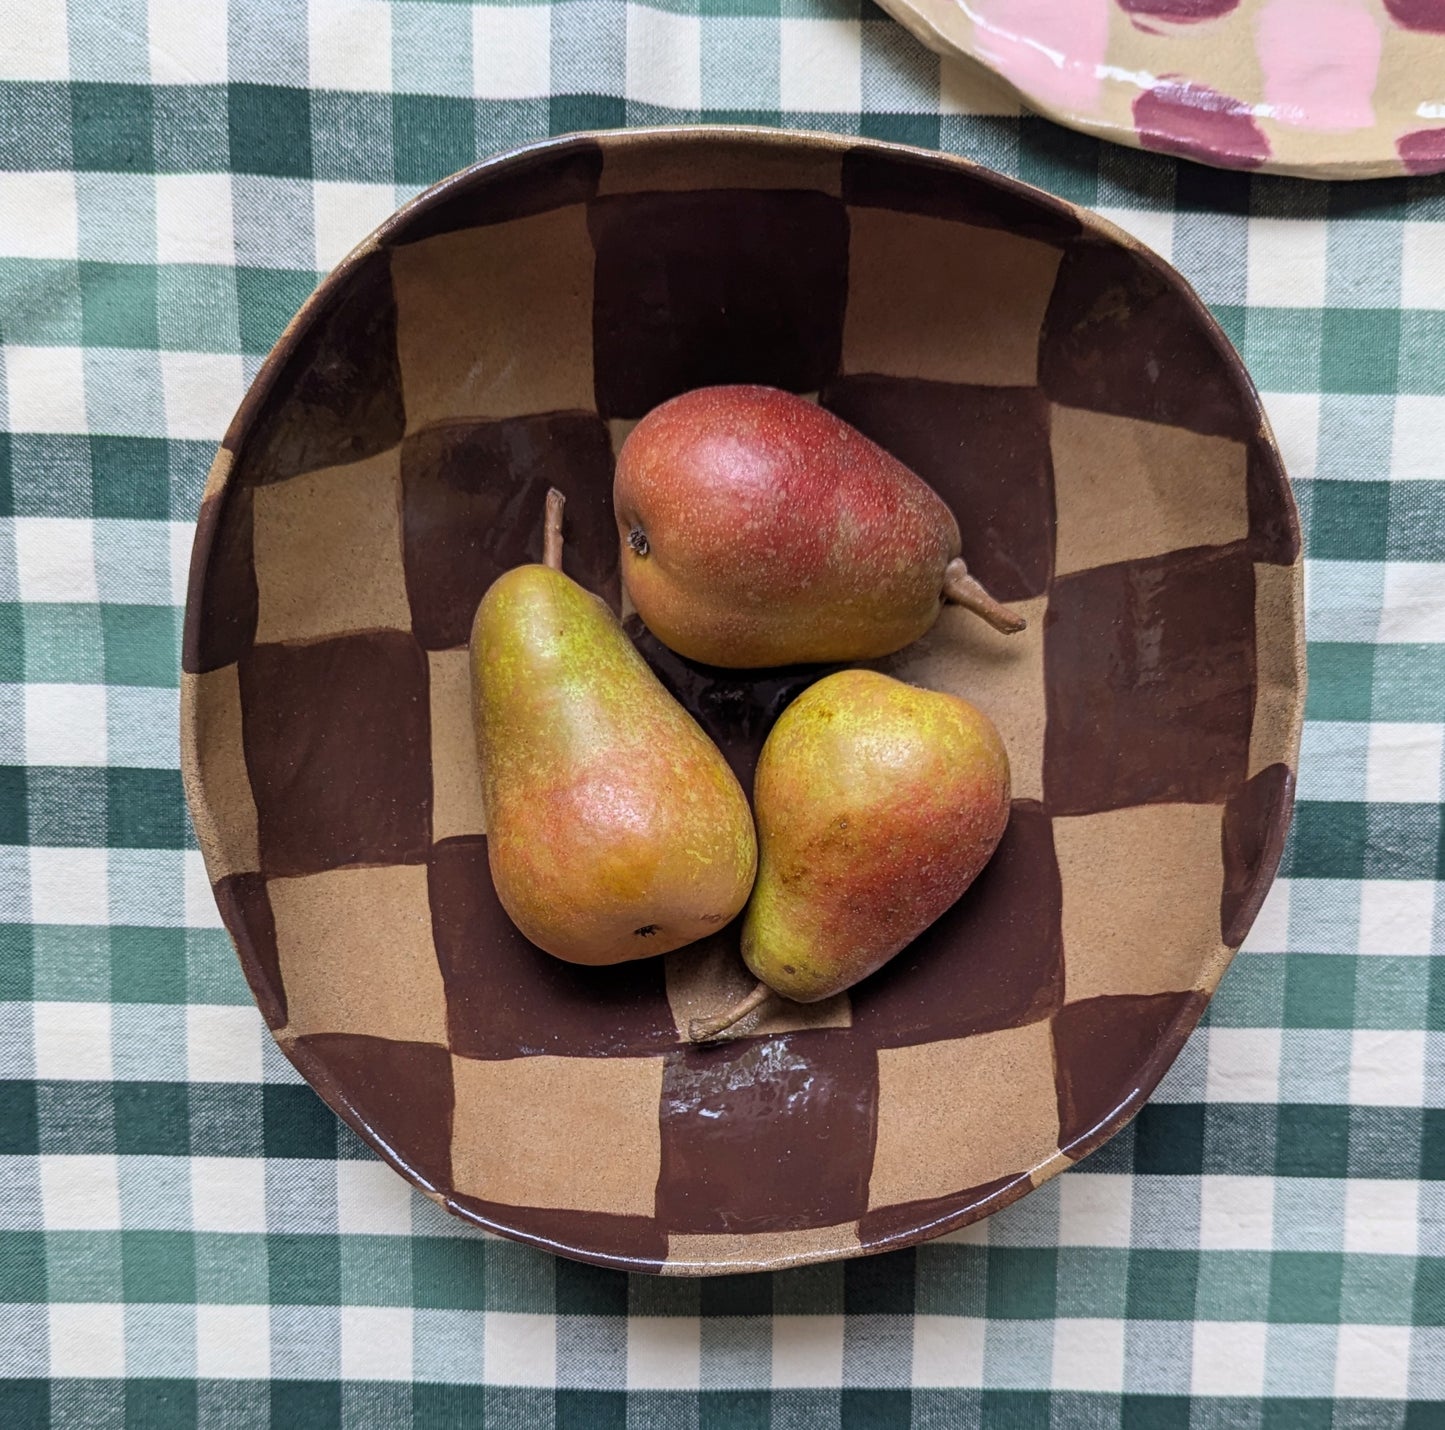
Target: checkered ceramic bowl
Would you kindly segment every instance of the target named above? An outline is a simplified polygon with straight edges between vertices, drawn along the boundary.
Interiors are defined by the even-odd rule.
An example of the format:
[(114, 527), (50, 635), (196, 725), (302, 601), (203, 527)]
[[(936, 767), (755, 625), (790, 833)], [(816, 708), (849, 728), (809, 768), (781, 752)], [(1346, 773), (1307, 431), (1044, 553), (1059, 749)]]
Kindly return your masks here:
[[(698, 129), (567, 137), (484, 163), (440, 184), (392, 217), (318, 289), (267, 360), (216, 456), (198, 525), (185, 630), (182, 739), (187, 792), (217, 900), (263, 1014), (284, 1051), (335, 1110), (425, 1194), (479, 1225), (604, 1265), (685, 1273), (775, 1267), (907, 1245), (988, 1215), (1101, 1144), (1139, 1108), (1196, 1022), (1273, 878), (1289, 817), (1302, 702), (1301, 570), (1295, 509), (1258, 398), (1232, 347), (1176, 272), (1096, 216), (962, 161), (846, 138)], [(741, 380), (810, 393), (899, 455), (956, 508), (969, 567), (1031, 619), (1026, 635), (1004, 639), (957, 609), (882, 669), (977, 700), (1000, 725), (1012, 758), (1015, 804), (1003, 845), (977, 885), (914, 945), (850, 993), (706, 1050), (684, 1041), (690, 1016), (719, 1009), (745, 984), (734, 930), (675, 954), (606, 971), (567, 966), (536, 951), (507, 921), (490, 882), (468, 703), (465, 643), (476, 602), (499, 572), (540, 555), (542, 493), (553, 484), (568, 494), (568, 570), (616, 607), (621, 597), (609, 492), (615, 446), (650, 407), (689, 387)], [(747, 780), (771, 719), (817, 672), (722, 673), (688, 665), (636, 630), (641, 647)]]

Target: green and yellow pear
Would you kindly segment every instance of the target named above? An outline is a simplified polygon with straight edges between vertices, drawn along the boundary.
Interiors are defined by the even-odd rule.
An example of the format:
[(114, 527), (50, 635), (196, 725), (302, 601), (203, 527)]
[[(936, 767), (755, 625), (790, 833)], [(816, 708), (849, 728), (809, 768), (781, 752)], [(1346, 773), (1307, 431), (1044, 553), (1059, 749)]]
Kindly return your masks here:
[(843, 991), (878, 969), (920, 934), (962, 895), (994, 853), (1010, 816), (1010, 772), (1005, 746), (991, 720), (969, 702), (950, 694), (921, 689), (869, 670), (836, 672), (812, 685), (782, 713), (763, 747), (755, 776), (754, 801), (760, 848), (759, 871), (742, 928), (742, 956), (760, 984), (747, 1000), (716, 1018), (694, 1021), (690, 1035), (701, 1042), (720, 1033), (775, 994), (800, 1003), (816, 1002)]
[(478, 607), (471, 636), (471, 669), (490, 869), (500, 902), (522, 933), (541, 949), (571, 963), (605, 965), (663, 953), (712, 933), (744, 907), (756, 870), (756, 834), (744, 792), (718, 749), (658, 681), (607, 606), (561, 571), (561, 492), (548, 494), (544, 562), (517, 567), (495, 580)]

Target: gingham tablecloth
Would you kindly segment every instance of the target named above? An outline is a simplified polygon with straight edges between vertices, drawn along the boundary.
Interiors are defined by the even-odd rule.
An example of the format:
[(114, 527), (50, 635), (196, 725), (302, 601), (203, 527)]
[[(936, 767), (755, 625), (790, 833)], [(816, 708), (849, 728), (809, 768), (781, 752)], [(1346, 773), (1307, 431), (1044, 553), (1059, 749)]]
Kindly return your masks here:
[[(846, 0), (566, 0), (552, 5), (303, 0), (0, 0), (0, 1092), (0, 1427), (489, 1425), (525, 1427), (1290, 1427), (1445, 1426), (1445, 955), (1438, 905), (1445, 686), (1445, 180), (1324, 185), (1227, 174), (1103, 145), (1020, 115), (996, 84), (930, 55), (878, 12)], [(842, 1265), (712, 1281), (632, 1279), (482, 1236), (445, 1217), (362, 1148), (270, 1044), (220, 928), (185, 812), (176, 760), (178, 634), (193, 516), (214, 445), (265, 351), (322, 272), (403, 198), (480, 155), (555, 131), (702, 119), (859, 132), (963, 153), (1102, 210), (1176, 262), (1241, 346), (1281, 436), (1308, 534), (1311, 686), (1295, 828), (1278, 885), (1202, 1025), (1149, 1108), (1106, 1150), (988, 1222), (918, 1249)]]

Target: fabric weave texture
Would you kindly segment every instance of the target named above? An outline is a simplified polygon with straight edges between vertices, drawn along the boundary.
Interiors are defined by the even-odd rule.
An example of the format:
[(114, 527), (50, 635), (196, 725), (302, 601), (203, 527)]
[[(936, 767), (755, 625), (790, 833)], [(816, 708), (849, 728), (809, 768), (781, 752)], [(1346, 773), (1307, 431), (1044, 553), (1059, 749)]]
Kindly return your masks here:
[[(8, 0), (0, 19), (0, 1424), (22, 1426), (841, 1426), (1426, 1427), (1445, 1423), (1445, 958), (1445, 826), (1445, 177), (1335, 185), (1226, 172), (1100, 144), (1027, 116), (992, 79), (930, 54), (877, 10), (848, 0), (591, 0), (475, 5), (444, 0)], [(470, 1230), (412, 1191), (327, 1111), (270, 1042), (220, 925), (182, 798), (176, 745), (180, 622), (195, 511), (216, 444), (265, 353), (320, 276), (401, 201), (476, 158), (553, 132), (703, 120), (859, 133), (962, 154), (1098, 210), (1176, 263), (1236, 342), (1263, 395), (1296, 489), (1307, 559), (1310, 690), (1294, 826), (1279, 880), (1197, 1032), (1141, 1117), (1096, 1155), (983, 1224), (907, 1252), (762, 1276), (666, 1280), (582, 1266)]]

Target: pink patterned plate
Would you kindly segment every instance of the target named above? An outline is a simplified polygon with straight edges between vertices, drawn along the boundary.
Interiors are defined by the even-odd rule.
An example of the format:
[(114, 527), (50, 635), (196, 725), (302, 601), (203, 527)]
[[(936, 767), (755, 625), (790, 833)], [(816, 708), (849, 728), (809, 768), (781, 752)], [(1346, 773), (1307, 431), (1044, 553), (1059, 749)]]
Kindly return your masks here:
[(992, 69), (1016, 90), (1025, 104), (1060, 123), (1114, 141), (1226, 167), (1322, 178), (1365, 178), (1445, 171), (1445, 0), (880, 0), (885, 9), (933, 49), (962, 54)]

